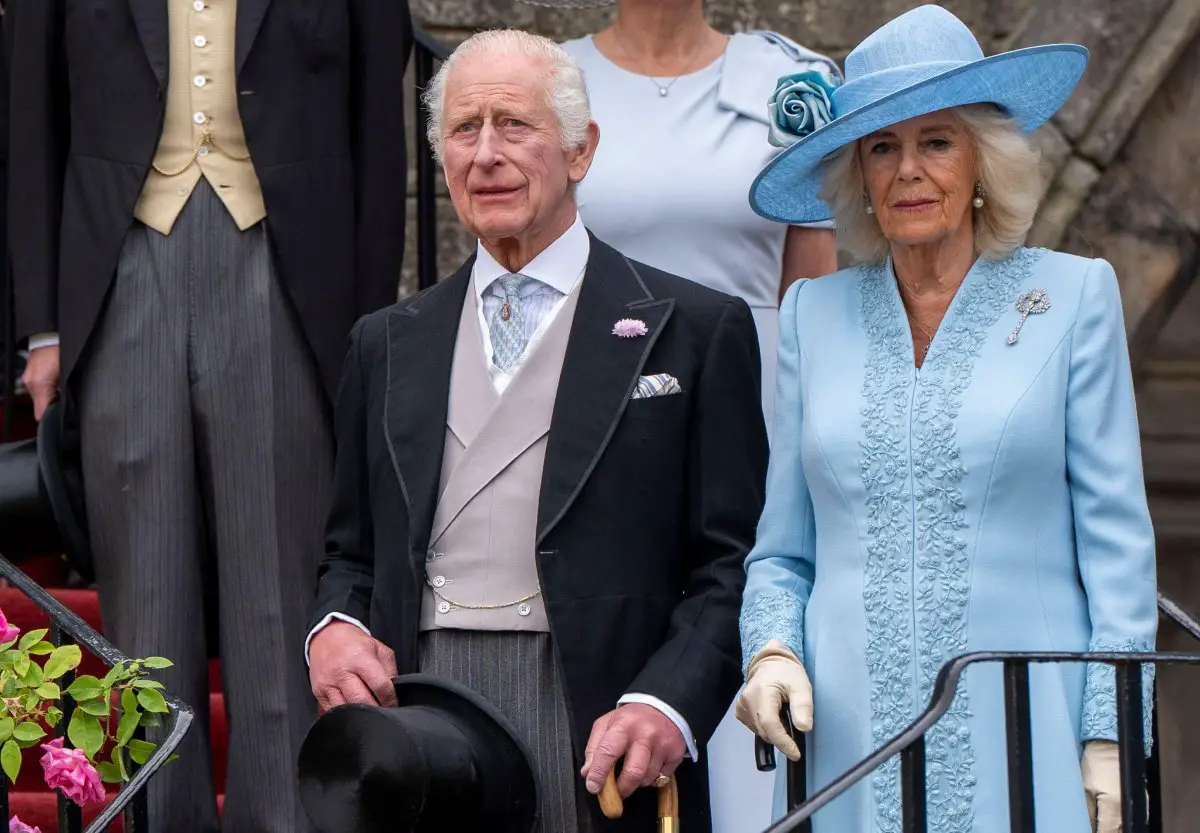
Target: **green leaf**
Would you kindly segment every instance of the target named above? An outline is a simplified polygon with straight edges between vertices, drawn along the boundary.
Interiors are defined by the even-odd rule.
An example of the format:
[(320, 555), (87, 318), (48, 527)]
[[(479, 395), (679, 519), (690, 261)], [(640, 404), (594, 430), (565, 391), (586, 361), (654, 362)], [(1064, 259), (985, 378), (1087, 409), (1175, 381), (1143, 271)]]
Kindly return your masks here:
[(125, 665), (123, 661), (111, 667), (101, 682), (104, 687), (111, 687), (125, 672)]
[(97, 772), (104, 783), (116, 784), (122, 782), (120, 772), (117, 766), (110, 762), (102, 762), (96, 765)]
[(116, 739), (118, 748), (124, 746), (132, 739), (134, 734), (140, 723), (141, 716), (138, 711), (127, 711), (122, 716), (118, 726)]
[(131, 759), (140, 766), (145, 764), (149, 759), (156, 748), (155, 744), (139, 739), (130, 739), (127, 746)]
[(173, 662), (168, 659), (160, 657), (150, 657), (142, 660), (141, 663), (143, 667), (150, 669), (163, 669), (173, 667)]
[(89, 714), (99, 717), (105, 717), (109, 715), (111, 711), (109, 703), (102, 698), (83, 701), (78, 703), (76, 707)]
[(80, 664), (82, 657), (81, 649), (76, 645), (65, 645), (54, 649), (44, 666), (44, 679), (57, 679)]
[(61, 710), (56, 707), (50, 707), (47, 711), (45, 719), (47, 723), (51, 728), (56, 727), (61, 720), (63, 715)]
[(55, 649), (53, 643), (46, 641), (42, 641), (28, 649), (28, 654), (40, 656), (52, 654)]
[(0, 692), (0, 696), (7, 698), (16, 696), (22, 687), (19, 680), (14, 677), (7, 677)]
[(19, 654), (17, 651), (6, 650), (0, 653), (0, 670), (8, 670), (12, 669), (14, 661)]
[(48, 631), (47, 629), (39, 629), (28, 632), (22, 636), (18, 644), (20, 650), (28, 652), (31, 647), (43, 640)]
[(11, 738), (14, 730), (15, 722), (12, 718), (7, 717), (0, 719), (0, 743), (4, 742)]
[(68, 729), (68, 737), (73, 745), (86, 753), (89, 758), (93, 757), (103, 745), (105, 739), (103, 730), (99, 721), (96, 717), (81, 711), (74, 711)]
[(20, 675), (22, 683), (27, 687), (35, 689), (41, 685), (43, 680), (43, 673), (41, 667), (34, 662), (30, 662), (25, 672)]
[(99, 680), (91, 675), (81, 675), (68, 688), (66, 693), (79, 702), (95, 699), (103, 696), (103, 689)]
[(117, 747), (112, 750), (112, 760), (118, 768), (122, 781), (129, 781), (129, 776), (125, 767), (124, 754), (121, 748)]
[(158, 689), (160, 690), (164, 688), (163, 684), (151, 679), (137, 679), (132, 684), (135, 688), (146, 689)]
[(37, 694), (31, 691), (23, 695), (21, 702), (26, 711), (32, 711), (40, 705), (41, 701)]
[(127, 713), (140, 711), (140, 707), (136, 697), (136, 692), (128, 688), (122, 691), (120, 702), (122, 712)]
[(46, 736), (46, 733), (41, 726), (32, 722), (26, 721), (17, 725), (13, 732), (13, 737), (18, 741), (27, 743), (36, 741)]
[(61, 689), (56, 683), (50, 682), (43, 682), (36, 690), (37, 695), (45, 700), (58, 700), (61, 696)]
[(147, 712), (162, 714), (168, 714), (169, 710), (162, 695), (157, 691), (153, 689), (139, 689), (137, 696), (138, 701)]
[(17, 780), (21, 766), (22, 757), (20, 748), (15, 741), (10, 739), (4, 743), (0, 750), (0, 765), (13, 784), (15, 784)]
[(13, 670), (18, 676), (23, 677), (27, 672), (30, 665), (30, 661), (27, 655), (20, 653), (14, 658), (13, 665)]

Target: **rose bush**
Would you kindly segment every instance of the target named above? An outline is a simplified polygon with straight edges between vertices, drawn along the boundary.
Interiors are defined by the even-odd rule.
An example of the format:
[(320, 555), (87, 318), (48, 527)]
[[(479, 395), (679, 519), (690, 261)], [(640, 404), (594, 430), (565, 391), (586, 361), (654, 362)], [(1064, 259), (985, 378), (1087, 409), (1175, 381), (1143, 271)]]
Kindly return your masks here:
[[(45, 628), (21, 635), (0, 610), (0, 767), (14, 785), (17, 780), (25, 750), (38, 746), (42, 750), (41, 763), (45, 783), (79, 805), (102, 802), (105, 797), (104, 783), (120, 784), (130, 779), (131, 764), (143, 765), (157, 747), (134, 736), (139, 728), (159, 726), (160, 716), (170, 711), (161, 693), (162, 685), (148, 676), (149, 671), (170, 667), (171, 661), (156, 656), (117, 664), (101, 679), (91, 675), (79, 675), (64, 690), (59, 682), (81, 664), (82, 650), (76, 645), (56, 646), (45, 640)], [(72, 708), (65, 735), (71, 746), (65, 748), (62, 736), (48, 742), (44, 740), (64, 719), (59, 700)], [(10, 833), (38, 833), (14, 816), (9, 820)]]

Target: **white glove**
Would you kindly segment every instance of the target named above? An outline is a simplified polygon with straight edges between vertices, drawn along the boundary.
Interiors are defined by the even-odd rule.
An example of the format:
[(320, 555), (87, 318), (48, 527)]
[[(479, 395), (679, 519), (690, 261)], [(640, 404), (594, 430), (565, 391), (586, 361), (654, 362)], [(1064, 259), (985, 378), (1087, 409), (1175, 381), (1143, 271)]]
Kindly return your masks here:
[(813, 704), (812, 689), (806, 673), (798, 658), (780, 641), (772, 640), (754, 656), (748, 668), (747, 679), (736, 701), (735, 716), (739, 721), (782, 752), (792, 761), (800, 761), (800, 750), (787, 732), (779, 717), (783, 702), (788, 702), (791, 719), (796, 730), (806, 732), (813, 728)]
[(1093, 740), (1085, 743), (1081, 766), (1081, 771), (1091, 826), (1094, 833), (1121, 833), (1121, 789), (1118, 747), (1116, 742), (1101, 740)]

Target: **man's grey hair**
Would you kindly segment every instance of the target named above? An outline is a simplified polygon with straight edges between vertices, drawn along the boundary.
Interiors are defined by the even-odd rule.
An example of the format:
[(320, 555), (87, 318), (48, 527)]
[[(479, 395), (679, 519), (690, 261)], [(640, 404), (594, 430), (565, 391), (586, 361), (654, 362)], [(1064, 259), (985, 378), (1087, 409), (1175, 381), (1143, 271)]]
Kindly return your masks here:
[[(980, 256), (993, 259), (1005, 257), (1024, 243), (1037, 213), (1042, 192), (1039, 149), (1029, 136), (1022, 133), (1014, 121), (992, 104), (973, 104), (954, 108), (953, 113), (964, 125), (974, 144), (976, 153), (976, 181), (983, 191), (985, 206), (974, 210), (975, 249)], [(823, 164), (823, 187), (820, 196), (833, 210), (839, 246), (860, 262), (877, 262), (885, 260), (891, 247), (875, 216), (866, 212), (865, 185), (856, 141), (829, 155)]]
[(445, 90), (447, 78), (459, 61), (468, 56), (485, 54), (489, 56), (516, 55), (545, 61), (549, 70), (549, 81), (546, 92), (548, 104), (555, 114), (564, 151), (586, 144), (591, 114), (589, 98), (582, 70), (572, 56), (555, 42), (545, 37), (514, 29), (498, 29), (481, 32), (467, 39), (444, 61), (424, 92), (423, 99), (429, 115), (427, 138), (439, 165), (443, 160)]

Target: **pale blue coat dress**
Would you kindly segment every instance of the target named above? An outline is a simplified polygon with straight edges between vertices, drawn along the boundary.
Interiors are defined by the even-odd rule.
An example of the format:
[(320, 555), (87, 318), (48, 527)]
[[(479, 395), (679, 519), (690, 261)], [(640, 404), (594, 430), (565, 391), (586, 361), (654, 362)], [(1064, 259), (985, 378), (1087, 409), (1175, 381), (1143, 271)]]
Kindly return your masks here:
[[(915, 368), (910, 330), (890, 264), (850, 269), (791, 287), (781, 312), (775, 425), (766, 504), (751, 555), (742, 615), (742, 644), (746, 661), (770, 639), (780, 639), (801, 657), (814, 687), (814, 728), (809, 738), (809, 790), (824, 786), (903, 729), (927, 704), (935, 676), (947, 659), (974, 650), (1065, 651), (1152, 650), (1157, 626), (1155, 552), (1143, 481), (1138, 423), (1117, 280), (1108, 262), (1021, 248), (1006, 260), (977, 261), (959, 289), (919, 370)], [(1002, 670), (994, 665), (971, 668), (951, 710), (927, 736), (929, 829), (938, 833), (1008, 833)], [(1031, 677), (1037, 829), (1062, 833), (1087, 833), (1089, 827), (1080, 772), (1082, 742), (1094, 738), (1116, 739), (1115, 688), (1111, 666), (1033, 666)], [(814, 833), (899, 833), (898, 758), (815, 816)], [(1018, 322), (1017, 297), (1037, 287), (1048, 292), (1052, 308), (1025, 321), (1015, 345), (1006, 341)]]

